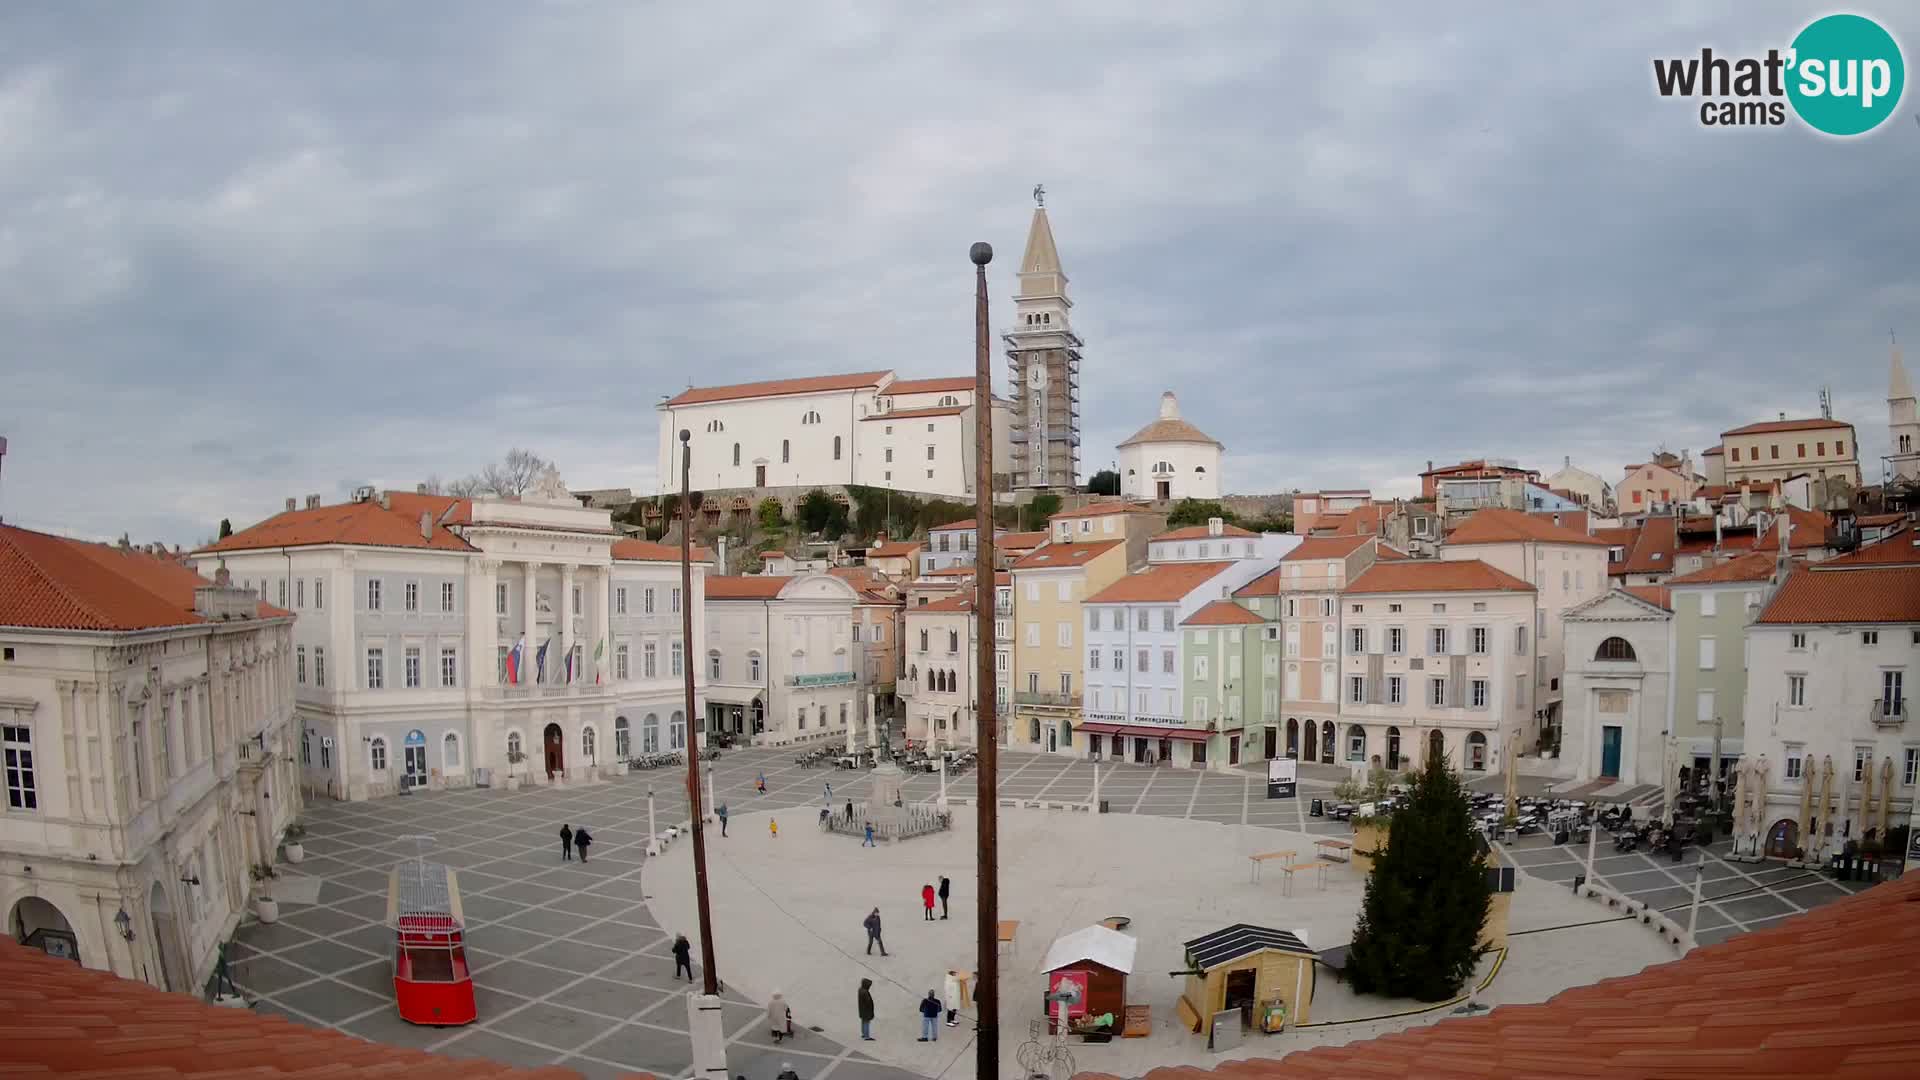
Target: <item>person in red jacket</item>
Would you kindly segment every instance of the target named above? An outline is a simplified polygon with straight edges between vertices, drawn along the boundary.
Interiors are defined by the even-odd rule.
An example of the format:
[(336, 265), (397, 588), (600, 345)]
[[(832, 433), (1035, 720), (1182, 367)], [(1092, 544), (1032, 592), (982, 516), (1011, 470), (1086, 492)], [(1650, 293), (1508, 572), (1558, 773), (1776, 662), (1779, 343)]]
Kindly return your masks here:
[(923, 886), (922, 899), (926, 921), (935, 921), (934, 911), (936, 900), (936, 893), (934, 887), (930, 884)]

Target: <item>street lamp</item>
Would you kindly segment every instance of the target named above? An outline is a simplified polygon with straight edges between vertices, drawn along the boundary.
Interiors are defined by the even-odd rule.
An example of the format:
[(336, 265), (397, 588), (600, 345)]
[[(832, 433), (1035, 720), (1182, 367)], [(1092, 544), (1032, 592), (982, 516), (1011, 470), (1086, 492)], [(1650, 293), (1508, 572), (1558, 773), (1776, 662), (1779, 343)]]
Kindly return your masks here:
[(119, 934), (128, 942), (133, 942), (135, 935), (131, 926), (132, 920), (122, 906), (113, 918), (114, 923)]

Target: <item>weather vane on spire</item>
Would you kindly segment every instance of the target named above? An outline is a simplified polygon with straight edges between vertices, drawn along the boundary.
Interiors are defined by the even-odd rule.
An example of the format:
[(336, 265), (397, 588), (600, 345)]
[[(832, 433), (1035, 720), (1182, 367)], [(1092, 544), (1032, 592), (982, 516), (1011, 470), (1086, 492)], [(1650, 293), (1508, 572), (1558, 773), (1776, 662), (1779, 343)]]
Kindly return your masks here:
[(1044, 208), (1045, 189), (1043, 185), (1036, 184), (1032, 192), (1033, 198), (1035, 199), (1037, 207)]

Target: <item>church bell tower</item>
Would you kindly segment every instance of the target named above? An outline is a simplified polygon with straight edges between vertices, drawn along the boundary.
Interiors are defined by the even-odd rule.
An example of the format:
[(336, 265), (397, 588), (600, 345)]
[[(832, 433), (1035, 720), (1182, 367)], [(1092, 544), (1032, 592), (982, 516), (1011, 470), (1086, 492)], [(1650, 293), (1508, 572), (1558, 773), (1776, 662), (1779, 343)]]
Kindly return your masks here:
[(1013, 401), (1011, 432), (1011, 470), (1013, 487), (1063, 492), (1073, 490), (1078, 483), (1079, 411), (1079, 376), (1082, 342), (1071, 328), (1067, 278), (1061, 266), (1044, 203), (1044, 187), (1035, 186), (1035, 207), (1019, 272), (1013, 326), (1003, 332)]

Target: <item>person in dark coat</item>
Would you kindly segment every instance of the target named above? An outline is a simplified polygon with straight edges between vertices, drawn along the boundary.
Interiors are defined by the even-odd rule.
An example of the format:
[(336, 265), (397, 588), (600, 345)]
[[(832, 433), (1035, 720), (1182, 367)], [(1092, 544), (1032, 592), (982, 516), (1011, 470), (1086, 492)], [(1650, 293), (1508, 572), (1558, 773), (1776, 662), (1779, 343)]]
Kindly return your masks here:
[(561, 842), (563, 861), (572, 861), (572, 848), (574, 833), (569, 824), (563, 823), (559, 831), (559, 837)]
[(925, 998), (920, 1002), (919, 1009), (921, 1017), (921, 1035), (917, 1041), (923, 1042), (938, 1041), (939, 1018), (943, 1010), (941, 1003), (933, 990), (929, 990)]
[(871, 955), (874, 946), (878, 943), (883, 957), (888, 955), (882, 936), (882, 924), (879, 909), (875, 906), (863, 924), (867, 932), (867, 954)]
[(933, 913), (936, 897), (934, 885), (928, 884), (923, 886), (921, 897), (924, 910), (924, 917), (926, 921), (934, 921)]
[(691, 965), (691, 946), (687, 937), (683, 934), (678, 934), (672, 949), (676, 965), (674, 973), (676, 979), (684, 969), (688, 981), (693, 982), (693, 973)]
[(871, 1025), (876, 1016), (875, 1005), (871, 990), (873, 983), (871, 978), (862, 978), (857, 995), (857, 1007), (862, 1041), (876, 1041), (871, 1034)]
[(579, 859), (583, 864), (588, 861), (588, 849), (593, 840), (584, 824), (580, 829), (574, 832), (573, 840), (578, 853)]
[(950, 916), (948, 908), (950, 893), (950, 879), (943, 875), (939, 879), (937, 893), (941, 909), (940, 919), (945, 920)]
[(716, 811), (716, 815), (722, 827), (722, 836), (726, 838), (729, 813), (726, 803), (721, 803)]

